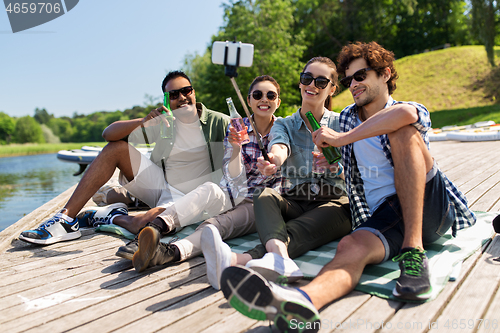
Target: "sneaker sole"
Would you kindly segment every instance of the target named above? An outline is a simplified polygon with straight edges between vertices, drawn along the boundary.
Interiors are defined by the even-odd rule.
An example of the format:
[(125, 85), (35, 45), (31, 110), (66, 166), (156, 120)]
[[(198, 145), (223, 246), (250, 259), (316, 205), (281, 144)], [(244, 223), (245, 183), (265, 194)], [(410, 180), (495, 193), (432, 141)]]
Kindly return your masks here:
[[(270, 286), (264, 278), (258, 273), (254, 272), (250, 269), (242, 266), (232, 266), (225, 269), (221, 278), (221, 285), (223, 293), (231, 306), (244, 315), (250, 318), (258, 320), (273, 320), (278, 329), (283, 332), (317, 332), (320, 327), (320, 316), (308, 308), (299, 303), (284, 300), (280, 296), (273, 293)], [(310, 323), (310, 325), (297, 325), (299, 323)], [(303, 330), (298, 327), (303, 326)]]
[(64, 241), (68, 241), (80, 238), (81, 237), (81, 233), (78, 229), (78, 231), (69, 233), (63, 236), (51, 237), (47, 239), (37, 239), (25, 237), (21, 234), (19, 237), (20, 240), (31, 243), (35, 244), (44, 245), (54, 244), (55, 243)]
[(146, 227), (140, 232), (139, 236), (138, 245), (139, 243), (138, 249), (133, 256), (132, 260), (134, 268), (137, 272), (141, 272), (147, 268), (151, 259), (152, 259), (159, 243), (159, 235), (150, 227)]
[(403, 300), (420, 301), (424, 301), (429, 299), (432, 295), (432, 286), (429, 290), (423, 293), (417, 294), (400, 294), (396, 289), (396, 288), (393, 289), (392, 294), (396, 297)]

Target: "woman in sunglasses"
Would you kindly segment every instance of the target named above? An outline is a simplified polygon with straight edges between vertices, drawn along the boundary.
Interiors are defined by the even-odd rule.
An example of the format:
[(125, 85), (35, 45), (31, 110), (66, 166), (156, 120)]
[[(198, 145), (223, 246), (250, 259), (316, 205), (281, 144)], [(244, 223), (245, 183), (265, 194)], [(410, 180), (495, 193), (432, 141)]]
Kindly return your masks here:
[[(280, 193), (284, 179), (277, 174), (270, 177), (263, 176), (257, 169), (257, 158), (262, 155), (257, 142), (256, 135), (260, 136), (265, 149), (269, 142), (269, 133), (276, 119), (274, 113), (281, 103), (279, 96), (280, 86), (272, 76), (265, 75), (255, 78), (250, 87), (247, 101), (253, 112), (253, 119), (258, 130), (252, 129), (248, 118), (243, 118), (246, 130), (238, 132), (230, 125), (224, 141), (223, 176), (220, 187), (212, 183), (206, 183), (202, 185), (203, 189), (198, 191), (198, 197), (206, 197), (215, 198), (209, 203), (214, 206), (219, 206), (213, 201), (225, 195), (224, 203), (220, 209), (220, 214), (206, 220), (198, 227), (194, 233), (183, 239), (167, 244), (147, 241), (155, 237), (148, 237), (148, 234), (156, 234), (153, 227), (145, 227), (139, 236), (139, 249), (134, 255), (132, 262), (137, 271), (141, 271), (148, 267), (186, 260), (199, 255), (203, 246), (212, 248), (214, 234), (222, 244), (222, 239), (229, 239), (256, 232), (252, 197), (254, 193), (264, 187), (268, 187)], [(221, 264), (215, 260), (210, 262), (207, 258), (207, 273), (210, 283), (219, 290), (220, 270), (221, 265), (227, 267), (230, 263)], [(250, 142), (242, 144), (244, 132), (248, 132)], [(184, 201), (197, 200), (187, 194)], [(199, 238), (209, 229), (204, 242)], [(197, 205), (196, 210), (208, 210), (208, 207), (201, 207)], [(177, 208), (177, 215), (182, 208), (180, 204)]]
[(296, 113), (283, 119), (278, 119), (271, 130), (269, 148), (269, 162), (259, 156), (257, 166), (262, 175), (271, 177), (281, 170), (281, 174), (287, 178), (286, 188), (282, 190), (282, 194), (268, 187), (254, 196), (254, 207), (257, 230), (262, 244), (248, 252), (253, 258), (245, 265), (265, 276), (269, 281), (285, 275), (289, 282), (299, 279), (303, 276), (300, 270), (291, 258), (297, 257), (308, 251), (348, 234), (351, 230), (351, 224), (349, 206), (342, 177), (342, 167), (337, 164), (329, 165), (321, 155), (321, 165), (327, 170), (322, 174), (313, 173), (313, 150), (315, 146), (312, 140), (312, 129), (306, 117), (306, 112), (311, 111), (320, 125), (339, 130), (339, 118), (337, 114), (329, 110), (331, 99), (336, 90), (338, 77), (335, 64), (327, 57), (315, 57), (308, 62), (300, 76), (299, 86), (302, 97), (302, 106)]

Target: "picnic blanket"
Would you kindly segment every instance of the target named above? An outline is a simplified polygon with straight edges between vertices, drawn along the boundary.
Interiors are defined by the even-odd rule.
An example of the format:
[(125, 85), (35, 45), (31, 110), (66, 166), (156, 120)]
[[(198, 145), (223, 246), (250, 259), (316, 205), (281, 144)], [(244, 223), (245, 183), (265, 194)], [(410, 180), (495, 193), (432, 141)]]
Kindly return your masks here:
[[(461, 263), (489, 240), (494, 233), (492, 226), (492, 220), (499, 213), (492, 213), (476, 212), (478, 222), (472, 227), (459, 231), (456, 238), (451, 237), (451, 230), (446, 235), (436, 242), (425, 248), (429, 259), (431, 277), (432, 295), (427, 301), (434, 299), (438, 296), (448, 281), (455, 279), (460, 272)], [(366, 267), (355, 290), (371, 294), (382, 298), (398, 300), (391, 293), (400, 274), (398, 264), (390, 260), (383, 263)], [(314, 278), (323, 266), (333, 259), (339, 241), (333, 241), (294, 259), (306, 278)], [(256, 246), (260, 241), (256, 233), (225, 241), (235, 253), (242, 253)], [(113, 225), (102, 225), (95, 231), (115, 233), (129, 239), (133, 239), (134, 235), (123, 228)], [(180, 239), (189, 235), (195, 230), (199, 223), (185, 227), (176, 234)], [(172, 237), (165, 237), (160, 241), (165, 242), (170, 241)]]

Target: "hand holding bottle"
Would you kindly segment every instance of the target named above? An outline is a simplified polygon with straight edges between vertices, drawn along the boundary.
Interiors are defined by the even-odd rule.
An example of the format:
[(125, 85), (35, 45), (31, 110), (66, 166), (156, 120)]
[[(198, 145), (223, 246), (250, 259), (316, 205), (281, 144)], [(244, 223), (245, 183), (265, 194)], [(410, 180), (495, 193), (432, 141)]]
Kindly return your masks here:
[(239, 131), (238, 131), (232, 126), (230, 126), (229, 129), (228, 135), (228, 139), (229, 143), (233, 146), (234, 149), (240, 149), (240, 147), (244, 144), (247, 137), (248, 137), (248, 132), (247, 134), (248, 127), (245, 126), (243, 130)]

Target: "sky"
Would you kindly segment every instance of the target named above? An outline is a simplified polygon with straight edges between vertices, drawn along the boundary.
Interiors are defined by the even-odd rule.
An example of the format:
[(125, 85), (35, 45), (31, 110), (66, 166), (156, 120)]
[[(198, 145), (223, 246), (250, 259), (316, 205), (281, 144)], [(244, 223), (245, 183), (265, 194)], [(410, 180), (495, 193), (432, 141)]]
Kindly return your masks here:
[(24, 31), (13, 34), (6, 11), (0, 10), (0, 111), (14, 117), (29, 115), (33, 116), (35, 108), (44, 108), (56, 117), (71, 116), (75, 113), (88, 114), (98, 111), (122, 111), (133, 106), (146, 104), (145, 94), (161, 98), (161, 82), (168, 71), (180, 69), (187, 54), (203, 54), (213, 35), (217, 34), (223, 23), (223, 0), (145, 0), (80, 0), (74, 8), (56, 19)]

